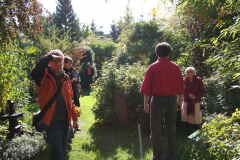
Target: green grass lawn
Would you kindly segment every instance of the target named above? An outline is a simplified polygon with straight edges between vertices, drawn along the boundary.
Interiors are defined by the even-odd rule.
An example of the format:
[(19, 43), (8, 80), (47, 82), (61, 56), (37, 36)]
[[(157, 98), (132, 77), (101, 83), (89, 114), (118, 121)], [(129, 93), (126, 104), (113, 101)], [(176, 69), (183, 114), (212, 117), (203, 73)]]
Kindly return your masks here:
[[(105, 127), (100, 125), (95, 122), (94, 116), (91, 109), (96, 100), (92, 96), (88, 91), (84, 91), (84, 93), (80, 99), (82, 113), (79, 119), (79, 123), (82, 130), (81, 132), (76, 132), (75, 137), (71, 146), (68, 146), (69, 152), (65, 154), (65, 159), (74, 160), (101, 160), (132, 160), (136, 159), (137, 160), (141, 159), (139, 139), (138, 128), (137, 124), (132, 125), (128, 126), (120, 125), (112, 127)], [(176, 133), (176, 150), (175, 159), (180, 159), (180, 152), (178, 151), (180, 144), (187, 140), (185, 135), (179, 126)], [(151, 159), (151, 147), (150, 138), (142, 137), (142, 143), (143, 155), (144, 159)], [(43, 150), (40, 154), (37, 159), (42, 160), (50, 160), (50, 149), (49, 145), (46, 145)], [(163, 133), (162, 141), (163, 145), (163, 155), (165, 152), (165, 147), (166, 149), (165, 140), (165, 133)]]

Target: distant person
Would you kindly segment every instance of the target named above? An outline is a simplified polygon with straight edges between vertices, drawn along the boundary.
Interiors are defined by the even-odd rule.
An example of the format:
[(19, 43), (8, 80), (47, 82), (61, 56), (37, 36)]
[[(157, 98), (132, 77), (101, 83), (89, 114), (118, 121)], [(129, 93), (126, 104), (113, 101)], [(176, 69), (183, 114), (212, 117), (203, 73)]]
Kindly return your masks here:
[[(168, 43), (164, 42), (158, 44), (155, 49), (155, 52), (158, 57), (157, 61), (149, 66), (145, 74), (143, 82), (141, 87), (140, 92), (144, 94), (144, 109), (146, 113), (150, 113), (151, 138), (152, 150), (153, 150), (152, 159), (157, 160), (162, 159), (162, 149), (161, 136), (164, 118), (165, 118), (165, 125), (167, 145), (166, 153), (163, 157), (163, 159), (168, 160), (173, 160), (174, 156), (175, 136), (176, 125), (175, 125), (177, 113), (177, 108), (180, 109), (184, 92), (184, 87), (182, 74), (179, 66), (169, 60), (169, 56), (171, 51), (171, 47)], [(152, 96), (151, 102), (150, 107), (151, 105), (150, 112), (149, 109), (148, 102), (151, 96)]]
[(196, 71), (194, 67), (188, 67), (185, 71), (186, 77), (184, 80), (185, 90), (182, 107), (181, 114), (181, 120), (186, 123), (186, 131), (189, 135), (191, 133), (190, 130), (198, 130), (199, 128), (199, 124), (201, 124), (202, 120), (202, 112), (200, 109), (200, 102), (202, 97), (205, 93), (205, 90), (204, 85), (201, 78), (196, 76)]
[(71, 124), (71, 120), (73, 120), (73, 125), (78, 126), (78, 114), (74, 104), (72, 100), (73, 95), (72, 90), (70, 79), (67, 74), (65, 74), (62, 68), (63, 64), (64, 56), (61, 51), (56, 49), (57, 50), (51, 50), (46, 56), (42, 58), (33, 70), (31, 74), (32, 78), (35, 80), (37, 87), (39, 95), (38, 102), (42, 111), (43, 109), (56, 92), (58, 87), (61, 82), (63, 82), (62, 88), (58, 96), (51, 106), (46, 112), (42, 119), (43, 125), (43, 130), (46, 132), (48, 141), (50, 145), (51, 151), (51, 160), (58, 160), (63, 159), (65, 150), (66, 150), (69, 131), (69, 127)]
[(88, 91), (90, 88), (91, 83), (92, 85), (92, 76), (94, 75), (94, 71), (93, 67), (91, 67), (90, 61), (89, 63), (88, 61), (87, 66), (85, 69), (85, 73), (87, 81), (86, 83), (87, 87), (86, 85), (87, 89)]
[(75, 106), (81, 107), (80, 106), (80, 100), (79, 102), (80, 94), (80, 90), (81, 86), (80, 84), (81, 80), (79, 74), (76, 70), (76, 69), (72, 67), (72, 62), (73, 62), (71, 58), (72, 57), (66, 56), (64, 59), (64, 67), (63, 69), (65, 72), (70, 77), (71, 85), (72, 83), (73, 98)]

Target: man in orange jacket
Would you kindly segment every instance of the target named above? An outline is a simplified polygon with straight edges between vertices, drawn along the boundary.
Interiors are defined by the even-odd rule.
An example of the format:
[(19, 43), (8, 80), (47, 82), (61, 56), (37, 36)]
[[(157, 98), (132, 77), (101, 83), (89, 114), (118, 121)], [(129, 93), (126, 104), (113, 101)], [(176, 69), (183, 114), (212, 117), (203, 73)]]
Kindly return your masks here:
[(71, 117), (73, 120), (73, 126), (78, 127), (78, 118), (77, 111), (72, 100), (73, 95), (72, 90), (70, 79), (66, 73), (62, 70), (64, 56), (62, 52), (56, 49), (57, 50), (51, 50), (46, 56), (42, 58), (33, 70), (31, 74), (32, 78), (35, 80), (37, 87), (39, 95), (38, 101), (41, 111), (56, 92), (59, 85), (63, 80), (67, 78), (68, 80), (63, 82), (63, 85), (61, 91), (56, 99), (51, 106), (46, 112), (42, 119), (43, 125), (43, 129), (46, 133), (50, 145), (51, 151), (51, 159), (55, 160), (63, 159), (64, 153), (66, 149), (68, 136), (69, 132), (69, 127), (71, 123)]

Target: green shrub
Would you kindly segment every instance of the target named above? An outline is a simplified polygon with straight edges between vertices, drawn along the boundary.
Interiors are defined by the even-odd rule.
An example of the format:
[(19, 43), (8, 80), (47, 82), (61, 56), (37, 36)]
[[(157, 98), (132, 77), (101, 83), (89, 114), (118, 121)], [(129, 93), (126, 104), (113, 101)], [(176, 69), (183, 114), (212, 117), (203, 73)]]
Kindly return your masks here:
[(112, 62), (108, 63), (106, 62), (103, 67), (102, 72), (102, 77), (98, 78), (93, 87), (93, 93), (96, 98), (96, 102), (93, 107), (92, 109), (95, 116), (95, 119), (101, 123), (115, 123), (117, 120), (115, 115), (114, 102), (114, 91), (121, 88), (117, 88), (116, 79), (117, 68), (116, 63)]
[(37, 132), (33, 126), (32, 128), (32, 123), (33, 113), (35, 113), (40, 110), (39, 104), (37, 103), (28, 103), (28, 104), (20, 108), (16, 108), (17, 113), (23, 113), (23, 117), (19, 117), (18, 120), (19, 118), (18, 122), (20, 126), (21, 125), (23, 126), (22, 129), (25, 133), (35, 133), (33, 134), (37, 133)]
[(240, 124), (240, 113), (237, 108), (236, 112), (233, 113), (231, 117), (228, 117), (222, 114), (212, 116), (216, 118), (212, 119), (208, 119), (212, 121), (209, 122), (204, 124), (201, 129), (201, 134), (202, 136), (199, 135), (200, 140), (198, 141), (190, 141), (181, 147), (180, 152), (182, 152), (181, 160), (182, 159), (204, 159), (208, 160), (213, 159), (239, 159), (240, 157), (240, 146), (239, 142), (240, 134), (240, 130), (239, 132), (240, 127), (239, 122)]
[(45, 143), (45, 142), (42, 136), (36, 135), (31, 137), (27, 135), (23, 135), (20, 137), (16, 136), (15, 138), (5, 144), (3, 148), (3, 159), (13, 159), (28, 160), (33, 159), (41, 150)]
[[(5, 137), (6, 139), (7, 133), (6, 135), (6, 131), (8, 127), (7, 127), (8, 125), (8, 121), (4, 121), (6, 122), (2, 122), (0, 126), (0, 137), (4, 139)], [(2, 143), (1, 139), (0, 141), (0, 145)]]
[(0, 101), (0, 112), (3, 114), (8, 112), (6, 112), (7, 106), (7, 101), (11, 99), (16, 103), (14, 104), (22, 104), (24, 105), (28, 103), (29, 96), (28, 91), (29, 82), (27, 77), (27, 73), (25, 69), (26, 67), (27, 69), (27, 61), (29, 57), (27, 50), (23, 50), (18, 47), (16, 47), (12, 46), (7, 49), (0, 48)]
[(95, 54), (95, 60), (94, 62), (97, 70), (101, 70), (102, 68), (102, 64), (103, 62), (112, 58), (112, 53), (116, 47), (116, 44), (114, 42), (110, 41), (104, 41), (102, 42), (96, 42), (86, 43), (86, 45), (90, 47)]
[(128, 111), (128, 115), (129, 123), (135, 123), (142, 120), (144, 115), (143, 110), (143, 95), (139, 92), (143, 79), (147, 67), (141, 66), (141, 62), (130, 65), (121, 65), (118, 69), (117, 64), (117, 59), (113, 58), (112, 60), (104, 63), (102, 70), (102, 77), (98, 78), (93, 87), (93, 93), (97, 100), (92, 109), (95, 116), (95, 119), (101, 123), (106, 124), (113, 124), (117, 123), (117, 120), (115, 108), (115, 91), (120, 90), (125, 91), (125, 97), (127, 101)]
[(36, 84), (34, 80), (29, 80), (30, 84), (29, 85), (29, 94), (31, 98), (32, 103), (33, 102), (37, 102), (38, 96), (39, 96), (38, 93)]
[(212, 77), (207, 79), (203, 78), (204, 83), (206, 91), (205, 96), (204, 94), (205, 99), (207, 112), (212, 113), (216, 112), (217, 113), (226, 113), (229, 115), (237, 109), (235, 108), (240, 108), (240, 90), (231, 88), (231, 86), (238, 84), (239, 83), (235, 81), (230, 77), (226, 80), (225, 81), (219, 77), (217, 78)]

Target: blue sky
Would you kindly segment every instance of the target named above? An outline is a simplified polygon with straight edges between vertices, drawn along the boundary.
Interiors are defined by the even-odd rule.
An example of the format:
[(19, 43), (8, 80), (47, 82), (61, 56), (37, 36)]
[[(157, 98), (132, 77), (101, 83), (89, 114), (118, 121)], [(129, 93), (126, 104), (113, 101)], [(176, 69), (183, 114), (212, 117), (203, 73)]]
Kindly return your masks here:
[[(88, 24), (89, 25), (93, 19), (99, 29), (100, 26), (104, 27), (102, 29), (106, 35), (111, 30), (110, 25), (111, 23), (112, 25), (112, 20), (117, 21), (124, 15), (125, 8), (128, 2), (128, 0), (111, 0), (107, 3), (106, 4), (104, 0), (72, 0), (72, 4), (74, 12), (75, 12), (80, 20), (80, 23)], [(130, 2), (130, 6), (132, 10), (133, 15), (136, 21), (141, 18), (140, 15), (144, 15), (143, 19), (147, 20), (151, 18), (148, 15), (152, 8), (156, 7), (159, 0), (131, 0)], [(38, 2), (42, 3), (44, 8), (48, 9), (51, 13), (55, 12), (56, 10), (56, 1), (58, 0), (38, 0)]]

